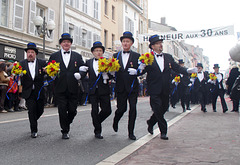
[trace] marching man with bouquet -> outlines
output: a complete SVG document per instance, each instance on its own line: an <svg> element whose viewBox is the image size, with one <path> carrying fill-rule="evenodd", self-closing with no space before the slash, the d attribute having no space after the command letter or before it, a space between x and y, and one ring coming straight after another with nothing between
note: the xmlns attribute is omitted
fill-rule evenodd
<svg viewBox="0 0 240 165"><path fill-rule="evenodd" d="M93 47L91 49L92 54L93 52L94 58L91 59L86 61L86 66L81 66L80 69L80 73L82 78L84 78L88 72L89 78L89 87L90 87L88 95L89 95L89 99L91 103L92 107L91 113L93 126L94 126L94 131L95 137L99 139L103 139L102 132L102 128L101 124L111 113L110 92L109 81L108 83L109 75L108 71L112 66L116 66L113 64L114 62L118 63L118 61L113 59L109 59L103 58L103 56L105 49L101 42L98 41L93 43ZM120 66L115 68L116 70L117 72ZM100 110L98 109L101 108Z"/></svg>
<svg viewBox="0 0 240 165"><path fill-rule="evenodd" d="M32 139L37 137L38 129L38 124L37 120L40 118L44 111L44 92L43 90L40 94L39 99L38 98L38 94L40 90L43 85L45 71L44 73L44 68L46 65L46 61L41 59L36 58L37 53L38 55L38 50L36 44L31 42L27 44L27 48L25 50L27 54L27 59L20 61L20 65L19 68L21 66L23 71L25 70L26 73L23 72L23 76L21 78L21 83L23 87L22 93L22 97L26 100L26 103L28 111L28 115L30 123L31 135ZM18 65L17 63L16 66Z"/></svg>

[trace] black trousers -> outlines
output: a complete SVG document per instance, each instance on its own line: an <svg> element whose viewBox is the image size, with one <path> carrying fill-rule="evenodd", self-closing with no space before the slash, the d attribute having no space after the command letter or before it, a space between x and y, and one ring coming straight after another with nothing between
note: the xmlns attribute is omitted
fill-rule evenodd
<svg viewBox="0 0 240 165"><path fill-rule="evenodd" d="M199 90L198 93L199 103L200 101L201 106L201 110L204 110L206 107L208 96L207 97L207 92L203 90Z"/></svg>
<svg viewBox="0 0 240 165"><path fill-rule="evenodd" d="M78 97L77 93L71 93L67 91L66 92L60 93L56 93L55 97L57 102L58 108L59 118L61 130L62 133L68 133L70 130L70 125L73 121L73 120L77 113L77 107Z"/></svg>
<svg viewBox="0 0 240 165"><path fill-rule="evenodd" d="M129 97L128 95L130 94L126 91L122 92L118 92L117 95L117 110L115 111L114 122L114 123L118 124L119 121L123 115L127 110L127 100L129 103L129 114L128 127L128 131L129 135L134 133L135 122L137 114L136 108L137 100L138 93L136 92L132 92Z"/></svg>
<svg viewBox="0 0 240 165"><path fill-rule="evenodd" d="M97 89L94 95L90 95L89 98L91 102L92 109L91 111L92 121L94 128L94 133L97 134L101 134L102 130L102 128L101 123L111 114L112 110L111 111L110 95L99 95L97 91ZM99 112L99 104L101 109Z"/></svg>
<svg viewBox="0 0 240 165"><path fill-rule="evenodd" d="M213 110L216 110L216 105L217 97L219 96L221 100L221 103L223 111L227 110L228 109L224 98L225 91L220 89L216 89L216 91L213 91L212 96L212 104Z"/></svg>
<svg viewBox="0 0 240 165"><path fill-rule="evenodd" d="M233 104L233 110L238 111L239 111L239 100L232 99L234 100L232 100Z"/></svg>
<svg viewBox="0 0 240 165"><path fill-rule="evenodd" d="M153 113L149 120L148 121L150 125L151 126L153 127L157 122L160 130L161 134L167 134L167 123L164 117L164 115L168 109L169 107L169 96L170 95L161 93L162 94L156 95L150 95L150 103Z"/></svg>
<svg viewBox="0 0 240 165"><path fill-rule="evenodd" d="M44 111L44 100L43 98L39 98L37 101L38 91L36 90L32 90L30 97L26 99L26 105L28 109L28 114L30 125L31 132L38 132L38 124L37 120L40 118Z"/></svg>

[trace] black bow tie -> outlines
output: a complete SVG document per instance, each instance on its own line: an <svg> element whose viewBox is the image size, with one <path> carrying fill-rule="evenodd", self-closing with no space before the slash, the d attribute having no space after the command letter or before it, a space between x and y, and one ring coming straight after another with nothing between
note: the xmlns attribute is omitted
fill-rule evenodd
<svg viewBox="0 0 240 165"><path fill-rule="evenodd" d="M34 61L28 61L28 63L34 63Z"/></svg>
<svg viewBox="0 0 240 165"><path fill-rule="evenodd" d="M130 53L130 51L123 51L123 53Z"/></svg>
<svg viewBox="0 0 240 165"><path fill-rule="evenodd" d="M162 54L156 54L157 57L160 57L158 56L162 57Z"/></svg>
<svg viewBox="0 0 240 165"><path fill-rule="evenodd" d="M201 73L203 72L199 72L197 73Z"/></svg>
<svg viewBox="0 0 240 165"><path fill-rule="evenodd" d="M98 59L94 58L95 61L98 61Z"/></svg>
<svg viewBox="0 0 240 165"><path fill-rule="evenodd" d="M70 51L65 51L64 54L68 53L69 55Z"/></svg>

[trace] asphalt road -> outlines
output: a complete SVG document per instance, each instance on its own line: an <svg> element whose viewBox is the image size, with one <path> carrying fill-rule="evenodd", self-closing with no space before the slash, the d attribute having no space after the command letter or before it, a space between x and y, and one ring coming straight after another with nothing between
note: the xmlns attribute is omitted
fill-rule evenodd
<svg viewBox="0 0 240 165"><path fill-rule="evenodd" d="M119 123L119 129L117 133L114 132L112 128L112 124L114 113L116 109L116 104L114 100L112 103L112 115L103 122L103 130L102 134L104 138L101 140L94 137L92 122L90 114L90 105L78 107L78 113L74 120L73 124L71 125L70 138L69 140L65 140L61 139L61 135L57 110L57 108L46 108L42 117L40 118L38 123L39 135L35 140L30 137L30 131L27 111L8 113L0 113L0 165L44 165L42 164L50 165L61 165L65 164L72 165L93 165L103 160L135 141L133 141L128 139L127 123L128 121L128 113L127 111ZM135 126L135 134L138 139L147 134L148 134L147 129L146 121L152 113L151 110L148 97L142 98L142 97L138 99L137 111L137 118ZM178 104L176 109L169 108L171 110L164 115L168 121L180 114L182 110Z"/></svg>

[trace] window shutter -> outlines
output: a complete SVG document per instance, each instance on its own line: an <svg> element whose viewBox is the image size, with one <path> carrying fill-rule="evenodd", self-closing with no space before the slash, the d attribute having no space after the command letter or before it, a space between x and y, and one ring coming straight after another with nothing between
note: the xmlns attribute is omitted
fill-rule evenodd
<svg viewBox="0 0 240 165"><path fill-rule="evenodd" d="M74 26L74 34L73 43L76 45L80 44L79 43L79 30L77 26Z"/></svg>
<svg viewBox="0 0 240 165"><path fill-rule="evenodd" d="M91 31L87 31L87 47L90 48L91 48L92 44L92 32Z"/></svg>
<svg viewBox="0 0 240 165"><path fill-rule="evenodd" d="M66 22L64 24L64 30L63 28L64 33L67 32L65 33L69 33L69 24L70 23Z"/></svg>
<svg viewBox="0 0 240 165"><path fill-rule="evenodd" d="M129 31L129 29L128 26L129 28L128 22L128 18L129 17L125 16L125 31Z"/></svg>
<svg viewBox="0 0 240 165"><path fill-rule="evenodd" d="M82 28L80 27L78 28L79 32L79 38L78 42L80 42L78 44L82 46Z"/></svg>
<svg viewBox="0 0 240 165"><path fill-rule="evenodd" d="M14 29L21 30L23 30L23 25L24 9L24 0L15 0L14 7L14 16L13 25Z"/></svg>
<svg viewBox="0 0 240 165"><path fill-rule="evenodd" d="M93 34L93 42L99 41L97 39L97 34Z"/></svg>
<svg viewBox="0 0 240 165"><path fill-rule="evenodd" d="M53 9L49 8L48 9L48 21L53 20L55 23L55 11ZM50 39L52 39L53 41L54 33L53 31L50 37Z"/></svg>
<svg viewBox="0 0 240 165"><path fill-rule="evenodd" d="M28 32L33 35L34 35L35 31L35 26L33 22L33 21L36 16L36 1L34 0L30 0L29 15L29 25Z"/></svg>
<svg viewBox="0 0 240 165"><path fill-rule="evenodd" d="M131 29L130 30L134 36L134 21L131 21L131 28L130 26Z"/></svg>

